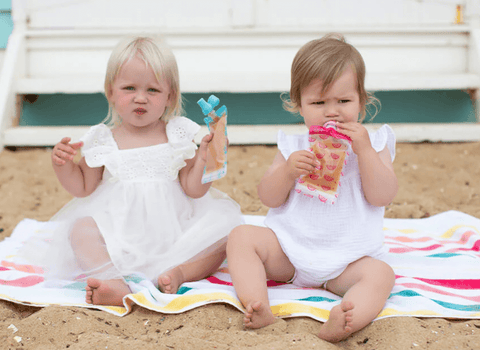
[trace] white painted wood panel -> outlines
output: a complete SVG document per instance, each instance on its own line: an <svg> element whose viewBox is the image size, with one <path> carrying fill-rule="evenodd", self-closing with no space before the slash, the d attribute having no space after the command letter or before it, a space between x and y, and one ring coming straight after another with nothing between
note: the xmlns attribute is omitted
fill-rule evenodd
<svg viewBox="0 0 480 350"><path fill-rule="evenodd" d="M405 0L394 0L330 1L300 0L293 1L287 0L261 0L257 2L258 25L263 27L276 26L296 27L323 26L366 26L383 25L387 26L419 24L453 24L455 16L456 5L463 2L453 0L437 1Z"/></svg>
<svg viewBox="0 0 480 350"><path fill-rule="evenodd" d="M182 90L186 92L228 91L235 92L249 92L286 91L289 87L291 62L298 49L307 41L323 36L328 31L294 30L230 30L221 32L201 30L195 32L172 30L162 32L175 53L179 66ZM367 67L367 88L379 90L419 88L426 89L436 86L440 88L455 88L465 83L474 84L476 80L468 71L468 62L470 37L466 27L418 28L414 31L404 31L385 28L370 29L342 28L347 40L356 46L364 57ZM88 80L96 86L91 85L92 92L97 92L104 75L108 58L113 47L127 32L106 30L75 30L37 31L29 30L27 34L27 62L24 76L18 83L19 92L25 93L40 88L40 92L62 91L75 92L75 85L80 93L88 89ZM430 84L421 84L426 78ZM146 34L142 30L136 34Z"/></svg>
<svg viewBox="0 0 480 350"><path fill-rule="evenodd" d="M5 56L5 66L0 77L0 145L21 145L29 142L33 145L52 144L58 141L55 128L9 128L18 113L15 95L30 93L84 93L103 92L103 81L107 60L114 45L126 34L159 33L165 35L179 62L182 92L275 92L289 90L291 60L302 45L329 32L341 32L363 54L367 67L367 90L472 89L480 107L480 0L202 0L12 0L15 27L12 41ZM398 139L408 141L466 141L480 139L479 125L395 125ZM232 143L275 142L277 126L246 126L247 132L240 126L230 128ZM454 24L457 4L463 5L464 24ZM256 135L250 141L246 135Z"/></svg>
<svg viewBox="0 0 480 350"><path fill-rule="evenodd" d="M328 26L336 25L363 26L387 25L387 26L420 24L424 25L453 24L455 17L457 4L466 4L470 1L446 0L345 0L340 1L322 0L192 0L137 0L133 2L129 0L25 0L31 28L116 28L137 27L185 28L223 28L235 26L279 27L288 28Z"/></svg>

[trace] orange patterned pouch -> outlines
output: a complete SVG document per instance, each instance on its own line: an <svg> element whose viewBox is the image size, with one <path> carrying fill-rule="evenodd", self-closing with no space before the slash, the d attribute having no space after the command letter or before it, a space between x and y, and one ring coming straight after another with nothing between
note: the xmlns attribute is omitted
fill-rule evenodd
<svg viewBox="0 0 480 350"><path fill-rule="evenodd" d="M323 126L311 126L309 133L310 151L314 153L320 163L316 168L314 172L299 178L295 187L295 191L300 194L313 198L319 199L321 202L334 204L338 194L338 188L340 185L340 179L343 174L343 167L346 162L346 157L348 154L348 145L352 140L346 135L337 132L335 122L328 122Z"/></svg>

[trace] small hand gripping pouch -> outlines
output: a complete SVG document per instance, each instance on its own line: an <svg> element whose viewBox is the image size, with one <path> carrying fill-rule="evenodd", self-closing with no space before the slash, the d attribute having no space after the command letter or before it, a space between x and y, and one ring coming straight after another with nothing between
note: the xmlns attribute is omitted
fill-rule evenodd
<svg viewBox="0 0 480 350"><path fill-rule="evenodd" d="M334 204L338 196L338 191L340 184L340 180L343 175L343 167L346 162L346 157L348 154L348 146L352 139L347 136L336 131L335 122L329 122L322 126L315 125L310 128L309 133L310 151L313 152L320 163L316 168L314 172L300 177L296 183L295 190L298 193L308 197L317 199L324 203L329 203Z"/></svg>
<svg viewBox="0 0 480 350"><path fill-rule="evenodd" d="M228 144L227 131L227 109L224 105L216 111L213 109L219 104L219 100L215 95L211 95L208 100L208 102L202 98L197 102L206 116L204 120L207 125L210 132L214 132L214 136L207 149L207 158L201 182L203 184L217 180L225 176L227 171L227 148Z"/></svg>

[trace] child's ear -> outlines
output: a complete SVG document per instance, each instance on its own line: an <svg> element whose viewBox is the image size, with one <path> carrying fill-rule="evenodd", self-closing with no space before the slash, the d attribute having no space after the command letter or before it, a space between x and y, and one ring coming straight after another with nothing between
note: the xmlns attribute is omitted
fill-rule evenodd
<svg viewBox="0 0 480 350"><path fill-rule="evenodd" d="M108 101L110 101L113 94L113 89L111 85L107 88L106 93L106 97Z"/></svg>
<svg viewBox="0 0 480 350"><path fill-rule="evenodd" d="M168 97L166 106L170 107L174 104L175 96L176 94L174 92L170 91Z"/></svg>
<svg viewBox="0 0 480 350"><path fill-rule="evenodd" d="M298 108L298 112L302 118L304 118L303 114L303 110L301 104L300 105Z"/></svg>

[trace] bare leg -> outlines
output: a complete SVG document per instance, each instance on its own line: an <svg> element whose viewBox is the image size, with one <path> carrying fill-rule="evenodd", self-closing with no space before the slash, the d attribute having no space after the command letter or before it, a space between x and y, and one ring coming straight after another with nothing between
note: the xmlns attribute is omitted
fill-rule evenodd
<svg viewBox="0 0 480 350"><path fill-rule="evenodd" d="M386 263L370 257L364 257L350 264L341 275L327 283L327 289L332 292L343 297L341 304L333 308L327 321L320 330L319 337L330 342L337 342L346 338L351 334L367 326L380 312L383 308L395 283L395 276L391 267Z"/></svg>
<svg viewBox="0 0 480 350"><path fill-rule="evenodd" d="M244 316L244 324L246 328L260 328L275 322L275 318L270 308L266 283L267 278L279 281L287 281L294 276L294 268L283 251L273 231L267 228L248 225L243 225L235 228L230 235L227 245L227 253L229 269L236 292L240 300L246 309Z"/></svg>
<svg viewBox="0 0 480 350"><path fill-rule="evenodd" d="M225 259L226 257L226 243L220 246L215 250L204 257L197 259L192 259L193 261L178 266L166 272L158 277L158 284L159 288L163 293L170 294L176 293L179 287L185 282L197 281L207 277L214 273Z"/></svg>
<svg viewBox="0 0 480 350"><path fill-rule="evenodd" d="M94 220L90 217L86 217L78 220L74 225L70 237L71 244L80 267L85 271L95 271L95 273L102 273L109 269L113 266L102 236ZM86 296L86 302L90 304L103 305L114 305L123 306L123 296L130 293L130 288L124 283L123 279L117 278L105 280L101 280L94 278L87 279Z"/></svg>

